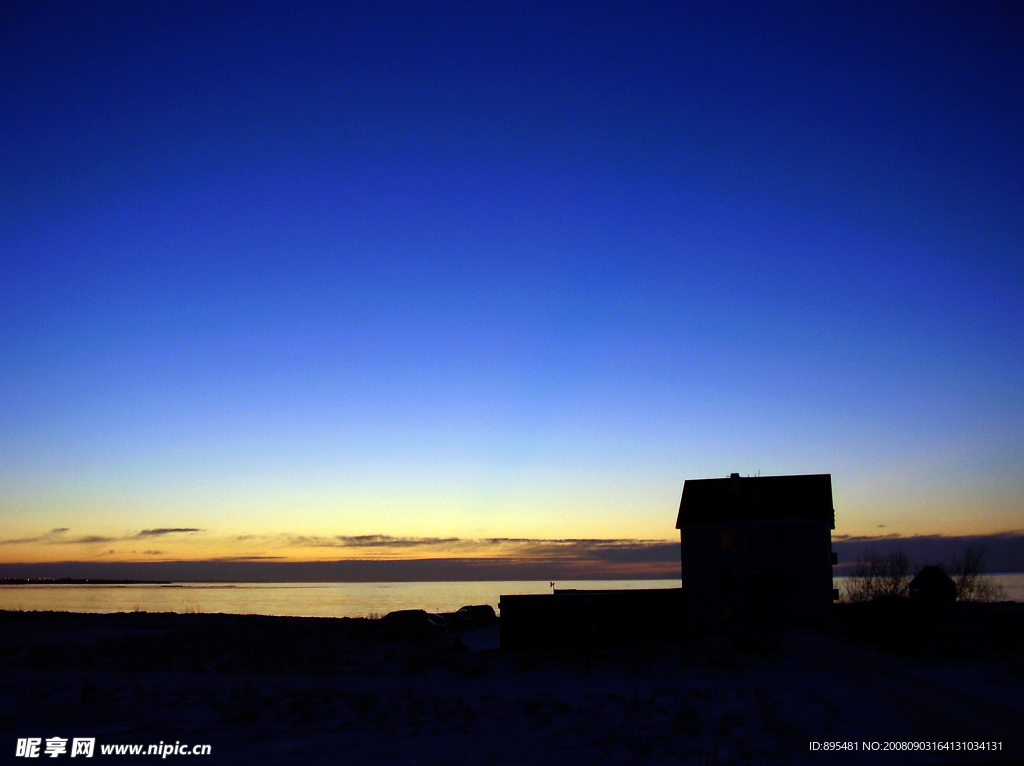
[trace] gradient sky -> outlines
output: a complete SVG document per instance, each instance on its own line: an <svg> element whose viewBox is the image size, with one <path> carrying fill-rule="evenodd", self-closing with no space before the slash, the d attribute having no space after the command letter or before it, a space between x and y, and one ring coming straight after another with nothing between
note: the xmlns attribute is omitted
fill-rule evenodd
<svg viewBox="0 0 1024 766"><path fill-rule="evenodd" d="M5 2L0 28L0 561L282 556L293 559L356 556L446 555L565 539L670 540L685 478L831 472L839 534L990 534L1024 529L1024 8L1020 3L405 3Z"/></svg>

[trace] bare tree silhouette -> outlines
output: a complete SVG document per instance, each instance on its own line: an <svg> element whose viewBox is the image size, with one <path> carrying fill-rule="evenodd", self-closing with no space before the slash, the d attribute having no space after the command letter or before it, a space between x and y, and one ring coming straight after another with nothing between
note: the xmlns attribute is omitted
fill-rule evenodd
<svg viewBox="0 0 1024 766"><path fill-rule="evenodd" d="M963 550L962 554L954 559L953 566L953 578L956 583L957 601L997 601L1004 597L1003 588L983 576L986 548L969 546Z"/></svg>
<svg viewBox="0 0 1024 766"><path fill-rule="evenodd" d="M910 571L910 558L902 549L894 549L886 552L870 551L863 554L858 560L851 583L844 595L844 601L855 602L869 601L882 597L907 597Z"/></svg>

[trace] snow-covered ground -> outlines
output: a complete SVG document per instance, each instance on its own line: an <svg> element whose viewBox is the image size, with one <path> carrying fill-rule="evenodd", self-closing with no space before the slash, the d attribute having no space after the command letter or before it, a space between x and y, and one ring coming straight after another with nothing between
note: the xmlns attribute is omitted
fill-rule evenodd
<svg viewBox="0 0 1024 766"><path fill-rule="evenodd" d="M97 743L187 742L212 745L212 756L196 759L204 763L571 764L918 764L1004 761L1024 755L1020 721L1024 720L1024 665L1016 654L979 660L901 659L816 634L791 634L755 653L709 643L693 647L647 646L617 650L507 655L493 649L493 628L462 634L468 652L445 645L378 644L359 637L335 663L312 658L310 647L287 649L301 654L295 672L217 672L232 665L232 643L188 669L197 650L187 633L180 634L180 657L166 660L143 661L83 651L75 667L75 643L68 638L55 646L72 647L62 660L9 661L0 674L0 759L13 762L17 737L97 737ZM864 753L863 742L979 742L1000 742L1002 751ZM98 621L89 626L90 639L120 641L126 658L147 635L143 625L132 634L124 621L100 630ZM48 640L23 627L20 638L0 637L8 661L24 640ZM812 742L856 742L857 751L812 751ZM261 647L268 640L264 623L239 623ZM160 671L161 662L180 667ZM219 616L201 615L207 624Z"/></svg>

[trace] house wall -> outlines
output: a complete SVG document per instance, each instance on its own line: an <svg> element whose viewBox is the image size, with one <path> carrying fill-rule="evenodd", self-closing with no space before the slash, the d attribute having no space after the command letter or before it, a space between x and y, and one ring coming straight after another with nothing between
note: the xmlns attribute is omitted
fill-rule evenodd
<svg viewBox="0 0 1024 766"><path fill-rule="evenodd" d="M682 580L685 592L688 629L696 633L725 630L743 630L814 624L828 616L832 606L831 528L827 522L794 519L686 526L681 531Z"/></svg>

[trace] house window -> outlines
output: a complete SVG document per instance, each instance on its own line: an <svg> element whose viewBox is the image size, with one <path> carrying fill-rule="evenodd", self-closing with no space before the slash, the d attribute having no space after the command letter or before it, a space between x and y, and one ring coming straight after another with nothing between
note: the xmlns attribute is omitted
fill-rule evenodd
<svg viewBox="0 0 1024 766"><path fill-rule="evenodd" d="M731 550L731 532L728 530L723 530L721 534L721 542L722 550Z"/></svg>

